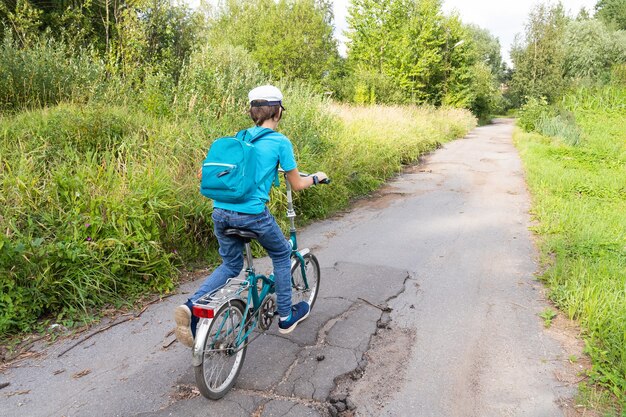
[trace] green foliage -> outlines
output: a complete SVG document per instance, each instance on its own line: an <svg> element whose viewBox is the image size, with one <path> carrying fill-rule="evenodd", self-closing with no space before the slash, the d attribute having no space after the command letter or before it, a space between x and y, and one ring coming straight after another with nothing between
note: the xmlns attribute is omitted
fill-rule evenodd
<svg viewBox="0 0 626 417"><path fill-rule="evenodd" d="M349 59L353 65L360 66L366 70L381 74L389 72L394 65L393 61L398 59L398 49L406 40L406 30L410 17L414 12L414 2L407 0L386 0L382 1L366 0L356 0L350 3L348 21L350 28L348 35L350 40L349 47Z"/></svg>
<svg viewBox="0 0 626 417"><path fill-rule="evenodd" d="M466 96L469 102L468 107L480 120L487 120L491 114L498 113L504 109L503 95L500 90L498 81L496 76L488 66L482 62L478 62L471 68L472 72L470 74L472 80L466 93Z"/></svg>
<svg viewBox="0 0 626 417"><path fill-rule="evenodd" d="M626 0L599 0L595 6L596 12L596 16L608 24L613 26L617 29L626 30Z"/></svg>
<svg viewBox="0 0 626 417"><path fill-rule="evenodd" d="M557 313L551 309L547 307L538 315L544 320L544 325L547 329L551 326L552 322L553 319L557 317Z"/></svg>
<svg viewBox="0 0 626 417"><path fill-rule="evenodd" d="M1 283L8 305L0 317L0 331L28 330L38 317L48 314L67 315L137 296L146 291L164 292L172 289L177 266L184 259L198 258L209 239L201 225L208 222L209 213L198 197L191 170L181 175L180 169L193 154L172 125L154 126L153 121L139 113L131 114L125 108L60 106L48 110L26 113L1 121L4 128L0 136L0 178L2 186L0 222L3 232L0 259Z"/></svg>
<svg viewBox="0 0 626 417"><path fill-rule="evenodd" d="M2 35L13 34L23 46L27 46L33 41L37 39L38 31L42 23L41 21L42 11L37 8L33 7L31 3L27 0L17 0L14 4L14 8L10 8L4 2L0 4L0 20L7 31Z"/></svg>
<svg viewBox="0 0 626 417"><path fill-rule="evenodd" d="M468 24L466 29L471 37L474 46L475 52L478 57L480 62L486 65L497 82L499 83L504 81L506 64L504 62L501 55L501 46L499 40L495 37L487 30L472 24Z"/></svg>
<svg viewBox="0 0 626 417"><path fill-rule="evenodd" d="M518 112L517 125L521 127L524 131L529 132L536 131L538 122L545 116L549 116L551 112L550 108L545 97L538 98L530 97Z"/></svg>
<svg viewBox="0 0 626 417"><path fill-rule="evenodd" d="M189 62L183 69L177 91L174 109L178 115L192 114L208 121L212 120L218 122L224 118L236 117L237 121L242 124L248 119L245 113L248 105L247 94L253 87L267 82L258 65L242 47L233 47L229 45L213 47L207 46L195 52L190 58ZM224 122L230 124L230 119Z"/></svg>
<svg viewBox="0 0 626 417"><path fill-rule="evenodd" d="M561 106L574 112L588 111L594 113L606 112L607 113L618 113L626 111L626 103L623 92L624 86L616 85L608 85L604 86L580 87L564 97L561 103Z"/></svg>
<svg viewBox="0 0 626 417"><path fill-rule="evenodd" d="M7 36L0 45L0 107L0 111L25 109L52 105L64 100L84 101L94 94L103 78L104 74L104 69L101 63L91 57L86 50L70 51L66 45L52 39L45 39L35 42L28 48L22 48L13 40L11 36Z"/></svg>
<svg viewBox="0 0 626 417"><path fill-rule="evenodd" d="M575 20L565 16L562 4L554 6L547 4L539 4L531 13L523 40L518 38L510 53L515 67L510 84L508 96L515 106L522 106L527 98L546 97L549 103L556 103L568 89L581 85L620 83L626 78L623 68L626 63L626 31L618 30L598 13L596 19L590 18L588 14L581 12ZM610 0L598 2L598 8L608 7L609 3L613 5L623 1L614 2Z"/></svg>
<svg viewBox="0 0 626 417"><path fill-rule="evenodd" d="M617 64L612 66L611 73L611 83L617 85L626 85L626 63L621 64ZM626 44L626 33L624 37L624 41Z"/></svg>
<svg viewBox="0 0 626 417"><path fill-rule="evenodd" d="M539 120L537 121L535 130L543 135L560 138L570 145L575 146L579 144L581 139L581 134L580 130L576 124L573 113L563 110L559 110L556 115L542 114Z"/></svg>
<svg viewBox="0 0 626 417"><path fill-rule="evenodd" d="M612 66L618 63L626 63L626 38L618 32L610 31L600 20L590 19L591 20L572 21L567 24L564 36L565 54L564 69L567 76L574 78L588 78L597 81L601 80L605 82L609 80Z"/></svg>
<svg viewBox="0 0 626 417"><path fill-rule="evenodd" d="M515 105L520 105L524 103L524 97L533 98L546 97L548 101L552 102L560 98L566 85L564 80L563 67L564 54L563 37L567 21L562 4L552 6L541 4L534 8L530 14L525 35L523 40L517 39L511 50L511 56L515 69L510 85L511 94Z"/></svg>
<svg viewBox="0 0 626 417"><path fill-rule="evenodd" d="M146 8L142 11L140 19L142 30L145 34L145 47L141 58L144 63L150 65L153 73L167 74L172 76L174 83L176 83L180 74L180 70L197 43L200 35L202 24L202 19L199 13L193 11L183 3L179 4L168 0L152 0Z"/></svg>
<svg viewBox="0 0 626 417"><path fill-rule="evenodd" d="M354 93L350 95L356 103L425 103L470 108L477 116L484 118L496 111L501 101L498 82L502 68L498 42L486 32L476 27L464 26L457 15L446 17L441 11L441 2L437 0L387 0L383 1L359 0L351 3L349 21L350 26L348 63L352 70L351 85Z"/></svg>
<svg viewBox="0 0 626 417"><path fill-rule="evenodd" d="M46 32L72 47L81 47L94 46L103 50L106 42L104 38L114 30L113 21L118 11L126 5L123 1L114 2L94 1L75 2L61 1L53 2L37 0L18 0L16 1L4 1L0 7L0 19L8 29L12 31L13 35L25 45L29 39L35 39L40 35ZM115 7L116 3L119 7Z"/></svg>
<svg viewBox="0 0 626 417"><path fill-rule="evenodd" d="M338 57L332 35L330 3L317 0L250 0L230 3L214 21L171 0L48 2L22 0L0 4L0 22L4 27L0 59L0 132L0 303L0 334L32 330L38 319L76 321L106 304L131 303L145 292L168 292L176 286L177 268L213 261L217 256L210 218L210 204L198 194L196 171L212 139L249 126L246 95L250 88L273 81L284 91L287 110L280 129L292 139L302 171L325 170L334 178L333 186L297 194L304 220L324 216L345 206L351 198L371 191L427 149L467 132L476 122L467 111L410 107L332 108L330 102L313 91L340 84L346 97L361 91L363 102L406 102L416 82L426 85L422 92L412 94L413 101L442 100L443 94L436 86L449 85L448 91L463 98L467 71L456 71L467 62L469 49L455 48L463 31L459 21L451 22L445 51L442 40L436 38L442 18L438 2L424 2L412 22L423 27L415 71L446 61L445 72L400 76L393 71L383 74L367 69L344 82L351 69ZM285 211L284 195L274 189L271 209L278 214ZM421 15L432 16L430 23L418 21ZM440 46L439 51L429 52L430 44ZM261 14L267 25L256 24Z"/></svg>
<svg viewBox="0 0 626 417"><path fill-rule="evenodd" d="M224 108L216 107L205 118L199 109L171 118L153 116L129 107L63 105L2 118L0 137L0 226L3 231L0 242L0 286L4 308L0 316L0 333L30 330L40 316L71 318L109 303L118 304L149 292L167 292L175 287L178 267L217 257L210 221L210 203L198 194L195 173L211 139L247 126L232 103L228 115L223 115L219 121L211 117ZM328 111L328 104L304 86L290 85L284 87L288 112L280 130L292 138L301 170L324 169L334 178L333 187L299 193L297 203L305 219L324 216L346 205L350 198L369 192L424 151L466 132L473 126L473 118L466 112L394 108L342 109L340 113L344 123ZM285 200L279 190L274 190L271 209L277 214L285 211ZM198 97L197 105L209 103L206 97ZM206 79L200 77L196 92ZM226 77L226 73L217 73L216 78ZM232 70L233 62L222 67ZM226 86L236 86L235 78Z"/></svg>
<svg viewBox="0 0 626 417"><path fill-rule="evenodd" d="M260 66L263 71L275 79L284 78L305 80L319 85L337 58L337 46L332 34L332 4L324 1L308 0L229 0L212 24L209 35L214 44L230 44L243 47ZM261 15L263 24L258 24Z"/></svg>
<svg viewBox="0 0 626 417"><path fill-rule="evenodd" d="M579 145L581 138L581 133L579 128L576 124L574 114L570 111L552 106L548 105L547 100L543 97L539 99L530 98L518 112L517 124L526 132L537 132L547 136L561 138L567 143L572 146Z"/></svg>
<svg viewBox="0 0 626 417"><path fill-rule="evenodd" d="M626 176L626 125L622 122L626 116L626 88L614 87L581 88L565 96L559 105L566 111L571 111L579 124L581 139L577 147L572 147L562 141L535 134L516 133L515 139L525 165L534 203L532 212L538 223L534 230L540 237L540 248L546 260L548 268L542 277L550 288L550 297L565 314L581 323L587 344L587 351L593 362L592 381L608 388L622 406L626 406L626 308L624 296L626 285L626 193L623 180Z"/></svg>
<svg viewBox="0 0 626 417"><path fill-rule="evenodd" d="M177 79L180 69L196 42L202 22L200 15L187 7L172 0L94 1L63 1L53 2L38 0L19 0L0 6L0 20L22 47L29 46L43 38L55 39L71 50L90 49L106 63L108 72L121 75L128 78L134 78L133 82L143 81L145 75L155 73L165 73Z"/></svg>
<svg viewBox="0 0 626 417"><path fill-rule="evenodd" d="M401 103L406 101L404 93L392 77L364 69L354 71L352 79L354 84L353 101L356 104L377 104L375 103L388 104Z"/></svg>

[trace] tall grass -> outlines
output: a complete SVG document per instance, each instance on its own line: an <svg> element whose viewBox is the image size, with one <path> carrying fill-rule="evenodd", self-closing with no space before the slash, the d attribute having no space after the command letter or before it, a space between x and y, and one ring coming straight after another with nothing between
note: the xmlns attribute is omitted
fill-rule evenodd
<svg viewBox="0 0 626 417"><path fill-rule="evenodd" d="M45 100L46 108L14 112L37 102L34 94L0 118L0 272L0 335L30 330L41 320L73 320L106 304L129 303L141 294L169 292L176 286L179 268L215 261L217 254L210 218L211 204L199 194L196 172L212 140L251 125L246 112L246 91L257 85L269 82L241 49L225 48L198 50L182 73L180 84L174 87L156 74L127 97L125 87L113 94L121 79L112 79L87 101L60 94L73 103ZM279 129L292 139L301 170L326 170L334 179L333 185L298 194L298 206L305 219L319 218L345 206L351 198L369 192L434 144L463 135L476 122L469 112L444 109L338 107L331 111L331 104L305 85L282 82L287 111ZM271 208L281 219L286 207L283 195L275 189Z"/></svg>
<svg viewBox="0 0 626 417"><path fill-rule="evenodd" d="M541 238L541 250L550 266L543 276L550 289L550 296L569 317L581 321L588 351L594 363L593 378L610 389L624 406L626 402L626 126L623 122L626 118L626 88L607 87L606 91L594 90L581 90L565 98L562 105L574 113L581 130L581 141L575 148L560 139L517 131L515 138L523 158L534 199L533 212L539 223L535 230Z"/></svg>
<svg viewBox="0 0 626 417"><path fill-rule="evenodd" d="M296 205L303 213L303 219L322 217L346 207L351 199L367 194L378 188L384 181L399 173L406 164L414 163L420 155L435 148L441 143L463 136L476 125L476 120L468 110L409 106L353 106L332 104L329 113L323 112L323 107L315 113L320 120L318 122L330 136L299 136L293 133L293 126L286 124L284 131L288 136L295 139L297 159L301 170L308 171L324 170L332 177L332 185L296 193ZM277 190L273 199L279 213L283 213L283 198Z"/></svg>
<svg viewBox="0 0 626 417"><path fill-rule="evenodd" d="M48 105L53 105L64 100L84 101L95 94L104 79L104 65L85 51L70 51L66 45L53 39L46 39L42 40L31 48L23 49L9 36L5 36L0 45L0 111L38 108Z"/></svg>

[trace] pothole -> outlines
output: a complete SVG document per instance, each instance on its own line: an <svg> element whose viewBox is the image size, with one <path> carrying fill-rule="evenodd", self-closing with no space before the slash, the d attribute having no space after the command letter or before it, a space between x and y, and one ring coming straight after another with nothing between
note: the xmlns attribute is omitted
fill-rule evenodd
<svg viewBox="0 0 626 417"><path fill-rule="evenodd" d="M406 360L410 355L416 339L416 331L392 326L388 314L383 314L377 325L377 330L370 341L369 349L364 353L359 365L356 369L337 378L335 387L328 398L328 412L331 417L377 416L382 408L390 401L392 397L401 387L406 375Z"/></svg>

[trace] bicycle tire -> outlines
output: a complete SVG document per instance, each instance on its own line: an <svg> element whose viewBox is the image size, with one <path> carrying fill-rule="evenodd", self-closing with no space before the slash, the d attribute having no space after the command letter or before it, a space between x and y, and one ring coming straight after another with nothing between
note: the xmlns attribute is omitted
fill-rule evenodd
<svg viewBox="0 0 626 417"><path fill-rule="evenodd" d="M316 257L312 253L307 253L303 256L305 264L305 272L309 289L305 288L305 284L302 276L301 261L297 256L291 266L292 288L292 304L294 305L302 301L308 302L311 310L313 308L319 292L320 280L320 275L321 275L319 263Z"/></svg>
<svg viewBox="0 0 626 417"><path fill-rule="evenodd" d="M214 400L222 398L233 386L239 374L245 359L247 344L245 339L241 350L233 351L233 342L237 335L243 319L244 305L239 301L232 301L225 304L218 310L209 327L205 343L202 363L195 367L195 375L196 383L201 394L207 398Z"/></svg>

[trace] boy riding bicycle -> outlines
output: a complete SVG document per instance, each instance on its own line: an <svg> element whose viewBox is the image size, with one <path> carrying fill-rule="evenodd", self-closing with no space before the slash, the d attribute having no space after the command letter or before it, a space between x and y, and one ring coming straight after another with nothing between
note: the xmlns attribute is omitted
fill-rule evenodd
<svg viewBox="0 0 626 417"><path fill-rule="evenodd" d="M186 303L177 307L174 312L177 339L186 346L193 346L198 318L192 315L192 307L194 302L204 295L215 291L223 286L229 278L237 277L243 268L243 243L241 239L225 235L224 231L230 228L247 229L257 234L259 243L265 248L273 263L279 320L279 331L284 334L290 333L302 321L308 316L310 307L303 301L291 306L291 291L290 262L291 246L266 206L269 199L269 193L279 165L285 171L287 180L294 190L302 190L328 178L325 173L319 172L307 177L300 176L294 156L292 145L287 137L275 131L285 110L282 104L283 96L279 89L273 86L267 85L255 88L249 92L250 109L249 113L255 125L246 131L252 138L267 128L273 130L254 143L257 153L257 178L265 178L251 194L242 203L228 203L215 200L212 218L214 222L214 231L219 244L219 253L222 258L222 264L207 277L195 294L188 299Z"/></svg>

